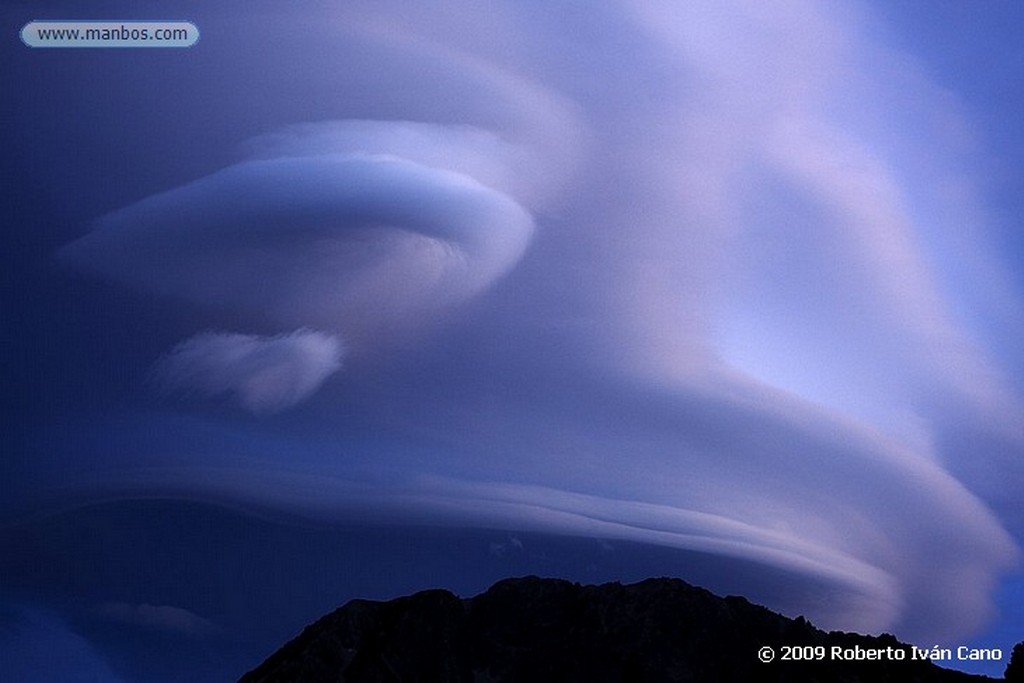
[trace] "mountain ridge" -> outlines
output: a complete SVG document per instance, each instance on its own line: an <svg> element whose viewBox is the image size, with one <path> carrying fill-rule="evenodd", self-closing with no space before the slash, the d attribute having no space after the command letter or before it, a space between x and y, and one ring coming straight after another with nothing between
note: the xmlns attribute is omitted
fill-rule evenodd
<svg viewBox="0 0 1024 683"><path fill-rule="evenodd" d="M238 683L274 683L288 681L432 681L476 683L506 681L826 681L887 683L976 683L999 680L942 668L921 657L923 652L887 634L876 636L820 631L801 616L791 620L738 596L721 597L676 578L654 578L631 584L582 585L564 580L531 576L501 580L476 597L462 598L438 588L387 601L353 600L321 618L240 679ZM772 661L758 659L764 648L771 648Z"/></svg>

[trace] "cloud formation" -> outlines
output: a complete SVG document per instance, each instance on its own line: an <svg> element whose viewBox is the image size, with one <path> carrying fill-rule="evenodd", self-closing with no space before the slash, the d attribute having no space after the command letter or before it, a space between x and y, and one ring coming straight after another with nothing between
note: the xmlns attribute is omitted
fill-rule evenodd
<svg viewBox="0 0 1024 683"><path fill-rule="evenodd" d="M292 140L296 155L285 155L290 144L274 143L275 157L244 161L182 187L146 199L102 218L93 231L63 249L60 256L75 266L134 287L250 315L258 319L288 326L311 326L362 336L381 326L404 326L482 291L520 259L532 233L532 217L512 199L463 174L371 149L384 124L377 124L372 135L361 136L366 145L349 153L334 152L318 135L333 139L334 126L308 128ZM353 145L352 136L342 135L338 146ZM309 157L310 143L325 151Z"/></svg>
<svg viewBox="0 0 1024 683"><path fill-rule="evenodd" d="M156 380L169 390L195 392L208 397L229 394L245 409L257 415L273 414L294 406L314 393L327 378L341 368L344 347L336 337L311 330L298 330L292 333L266 338L250 335L215 333L204 333L182 342L156 364L155 373Z"/></svg>
<svg viewBox="0 0 1024 683"><path fill-rule="evenodd" d="M448 308L486 290L521 258L533 233L533 218L516 200L476 179L526 191L523 151L495 134L468 126L453 127L398 121L340 121L290 126L247 143L253 157L184 186L145 199L99 219L93 231L61 250L59 258L75 267L132 287L241 315L262 327L314 327L341 334L356 347L371 348L384 336L411 332L435 319ZM300 331L266 340L243 334L200 335L180 344L158 364L157 374L165 386L212 395L231 392L247 410L257 414L274 413L293 406L311 394L338 366L339 342L321 334Z"/></svg>
<svg viewBox="0 0 1024 683"><path fill-rule="evenodd" d="M1018 562L1022 525L1010 496L1023 478L1020 385L989 331L1007 321L1019 330L1020 298L991 247L962 137L972 124L912 59L887 46L858 7L735 0L720 3L624 2L579 8L555 3L501 5L501 22L472 2L445 3L449 11L410 15L385 2L322 10L327 37L344 25L378 87L353 68L337 77L382 117L372 121L338 95L339 120L284 126L247 142L248 158L207 176L111 213L61 254L69 263L130 287L211 307L226 320L246 319L262 329L318 329L275 337L205 333L182 343L160 363L167 386L208 395L230 393L255 413L282 410L308 398L334 418L269 434L232 424L222 428L245 451L258 441L294 443L286 458L261 457L258 468L212 457L204 466L105 471L97 454L98 490L174 491L315 515L502 527L641 541L756 562L826 583L842 598L800 608L827 627L894 631L929 645L967 634L990 616L993 585ZM312 393L340 363L339 337L356 349L396 343L474 297L466 316L353 379L343 409ZM986 326L963 314L975 299L998 301ZM155 440L189 443L182 435L153 430ZM957 237L967 224L977 240Z"/></svg>

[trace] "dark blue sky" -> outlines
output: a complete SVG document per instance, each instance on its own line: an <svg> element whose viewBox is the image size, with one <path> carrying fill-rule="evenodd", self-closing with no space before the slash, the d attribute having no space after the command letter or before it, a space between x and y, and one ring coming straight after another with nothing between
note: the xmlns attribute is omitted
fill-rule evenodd
<svg viewBox="0 0 1024 683"><path fill-rule="evenodd" d="M217 4L99 3L86 18L73 4L6 3L0 71L14 96L0 100L1 198L0 651L24 680L232 680L310 621L352 597L385 598L436 585L472 595L503 576L533 573L595 582L672 575L837 629L892 633L913 643L1009 648L1024 637L1021 571L1024 395L1021 199L1024 194L1024 49L1015 35L1024 17L1016 3L773 3L749 2L481 3L452 1L423 7L391 2ZM16 37L31 19L137 19L192 20L202 38L190 49L31 49Z"/></svg>

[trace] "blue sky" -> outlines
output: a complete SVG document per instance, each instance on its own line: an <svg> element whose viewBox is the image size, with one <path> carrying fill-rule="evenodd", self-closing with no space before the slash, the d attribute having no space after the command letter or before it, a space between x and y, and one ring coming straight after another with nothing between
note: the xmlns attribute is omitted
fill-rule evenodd
<svg viewBox="0 0 1024 683"><path fill-rule="evenodd" d="M913 643L1009 647L1023 638L1020 574L1024 469L1024 287L1020 217L1024 172L1021 11L1014 3L731 2L495 3L309 3L299 11L274 4L102 3L83 18L61 4L9 3L2 12L8 31L0 68L16 97L3 100L3 420L0 513L0 648L47 681L67 666L103 680L219 680L242 674L307 622L352 597L383 598L438 585L470 595L502 576L536 572L590 582L674 575L834 629L892 633ZM189 19L202 31L198 45L184 50L51 50L26 48L15 36L30 19Z"/></svg>

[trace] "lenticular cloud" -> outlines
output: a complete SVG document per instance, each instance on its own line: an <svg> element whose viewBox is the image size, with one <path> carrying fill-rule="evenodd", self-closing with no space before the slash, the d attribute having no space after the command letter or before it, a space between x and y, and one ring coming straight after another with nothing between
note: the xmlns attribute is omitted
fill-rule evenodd
<svg viewBox="0 0 1024 683"><path fill-rule="evenodd" d="M364 122L345 124L332 123L297 127L253 141L258 155L186 185L148 198L101 218L93 231L65 248L61 255L77 267L129 286L250 315L265 323L330 329L361 340L386 328L414 326L453 304L481 292L519 261L534 229L531 215L513 198L478 181L466 172L476 171L498 181L511 147L481 131L399 123ZM388 142L388 131L394 129L396 141Z"/></svg>
<svg viewBox="0 0 1024 683"><path fill-rule="evenodd" d="M191 183L145 199L101 218L93 231L63 249L60 256L78 268L128 286L242 315L263 327L313 327L342 335L350 344L365 345L398 329L405 333L433 320L440 312L487 289L522 257L534 229L531 215L512 197L479 181L475 176L506 187L514 187L512 167L527 159L511 144L481 129L400 122L354 121L293 126L249 142L253 157ZM164 386L212 395L229 393L254 414L268 414L292 407L316 390L325 377L337 370L340 344L330 336L301 331L265 340L241 334L200 335L181 344L157 365Z"/></svg>
<svg viewBox="0 0 1024 683"><path fill-rule="evenodd" d="M204 333L183 342L157 363L155 375L166 389L198 393L210 397L229 393L244 408L257 415L275 413L294 406L316 391L327 378L341 367L343 347L337 338L319 332L299 330L290 334L267 338L249 335Z"/></svg>

